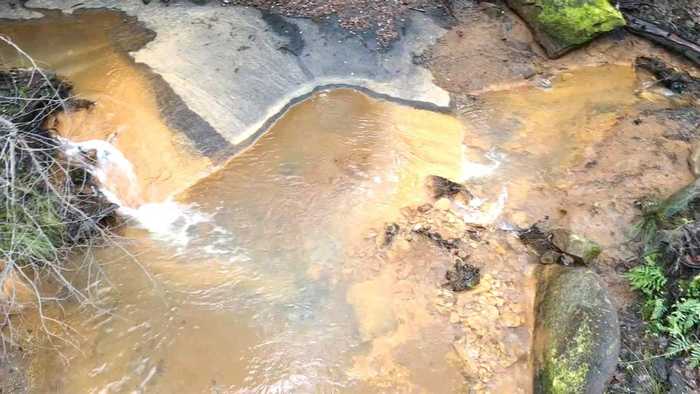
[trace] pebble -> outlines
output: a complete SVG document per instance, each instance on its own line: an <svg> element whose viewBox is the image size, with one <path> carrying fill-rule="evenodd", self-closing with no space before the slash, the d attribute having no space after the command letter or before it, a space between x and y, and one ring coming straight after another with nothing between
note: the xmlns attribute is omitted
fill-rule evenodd
<svg viewBox="0 0 700 394"><path fill-rule="evenodd" d="M459 322L460 322L461 318L460 317L456 312L452 312L449 319L450 323L455 324Z"/></svg>
<svg viewBox="0 0 700 394"><path fill-rule="evenodd" d="M501 321L504 327L513 328L518 327L522 325L522 320L520 316L520 315L510 311L504 311L502 314Z"/></svg>
<svg viewBox="0 0 700 394"><path fill-rule="evenodd" d="M434 208L439 210L446 211L450 209L451 205L451 203L449 199L443 197L436 201L434 205Z"/></svg>

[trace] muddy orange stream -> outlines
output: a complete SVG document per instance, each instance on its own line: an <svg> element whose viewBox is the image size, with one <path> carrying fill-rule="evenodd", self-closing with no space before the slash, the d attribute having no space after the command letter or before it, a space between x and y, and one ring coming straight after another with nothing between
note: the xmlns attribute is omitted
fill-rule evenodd
<svg viewBox="0 0 700 394"><path fill-rule="evenodd" d="M631 67L611 66L574 71L553 79L551 88L530 86L483 94L464 124L454 117L383 102L351 90L322 92L289 110L258 142L211 175L189 187L212 163L196 153L184 135L167 127L146 74L132 63L123 49L144 38L123 25L123 15L103 11L24 22L3 22L3 30L40 62L73 80L78 94L97 103L91 111L60 117L58 127L71 140L101 139L111 141L134 166L141 192L131 225L123 231L128 242L97 254L111 281L95 294L100 311L68 304L60 318L73 327L79 347L37 353L32 364L32 389L36 392L444 392L531 392L530 355L534 266L526 253L514 246L512 234L496 229L509 223L526 224L546 210L530 202L543 185L566 184L566 169L584 160L587 147L602 139L619 118L645 101L637 93L638 83ZM429 199L422 184L429 174L466 182L477 197L471 206L458 208L457 216L487 225L486 242L470 244L482 266L483 282L473 291L455 294L440 286L453 259L426 240L401 241L387 250L378 249L377 234L404 214L403 207L421 205ZM3 60L17 63L16 54L2 49ZM161 200L182 189L176 202ZM465 226L450 216L451 227Z"/></svg>

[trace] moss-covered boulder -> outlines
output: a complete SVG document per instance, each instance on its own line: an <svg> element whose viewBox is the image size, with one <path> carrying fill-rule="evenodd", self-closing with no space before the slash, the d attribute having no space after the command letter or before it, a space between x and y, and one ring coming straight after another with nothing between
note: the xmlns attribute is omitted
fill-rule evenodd
<svg viewBox="0 0 700 394"><path fill-rule="evenodd" d="M596 274L585 268L573 268L554 266L549 266L543 269L537 296L537 309L534 345L535 376L534 385L534 392L551 394L572 393L602 393L616 367L620 344L619 324L616 311L609 299L607 291Z"/></svg>
<svg viewBox="0 0 700 394"><path fill-rule="evenodd" d="M588 42L598 35L625 25L625 20L621 13L606 0L507 0L508 5L522 17L531 28L536 38L544 48L548 56L553 58L558 57L570 50Z"/></svg>

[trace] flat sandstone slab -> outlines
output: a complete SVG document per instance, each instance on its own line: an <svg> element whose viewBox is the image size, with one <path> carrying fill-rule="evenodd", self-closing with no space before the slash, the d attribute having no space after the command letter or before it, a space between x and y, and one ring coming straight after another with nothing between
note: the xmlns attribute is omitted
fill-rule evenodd
<svg viewBox="0 0 700 394"><path fill-rule="evenodd" d="M141 1L93 0L76 1L58 0L30 0L25 4L31 8L59 9L69 13L81 8L99 8L119 10L136 17L157 34L154 40L131 54L136 61L145 64L162 77L183 100L188 107L200 116L234 146L248 144L294 100L307 95L320 87L336 85L357 87L423 106L439 108L447 107L450 101L449 94L433 84L431 72L414 63L414 57L429 47L444 33L444 29L428 16L418 13L411 14L401 40L385 53L376 51L359 38L329 22L318 23L305 19L287 18L244 7L222 7L216 4L201 6L185 3L144 5ZM0 5L0 18L20 18L24 16L6 5Z"/></svg>

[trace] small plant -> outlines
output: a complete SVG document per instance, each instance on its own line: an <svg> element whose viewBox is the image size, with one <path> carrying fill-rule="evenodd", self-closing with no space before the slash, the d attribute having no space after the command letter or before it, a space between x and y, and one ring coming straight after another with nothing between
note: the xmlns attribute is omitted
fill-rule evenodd
<svg viewBox="0 0 700 394"><path fill-rule="evenodd" d="M694 336L692 340L685 336L679 336L674 338L669 346L669 354L672 355L688 354L688 360L692 368L696 368L700 367L700 340Z"/></svg>
<svg viewBox="0 0 700 394"><path fill-rule="evenodd" d="M634 227L634 234L642 243L643 263L624 274L632 288L640 292L644 298L641 310L643 319L648 322L649 331L654 334L668 337L670 343L663 356L670 357L684 357L693 368L700 368L700 274L698 274L700 254L700 223L694 221L700 207L700 179L674 194L665 201L640 203L642 218Z"/></svg>
<svg viewBox="0 0 700 394"><path fill-rule="evenodd" d="M664 331L664 323L663 319L668 309L664 298L658 297L660 298L650 298L645 301L642 308L642 315L644 319L650 323L650 327L653 332L658 333Z"/></svg>
<svg viewBox="0 0 700 394"><path fill-rule="evenodd" d="M645 256L645 264L634 268L627 273L626 276L630 282L631 286L636 290L640 291L650 298L661 294L667 282L667 280L662 269L657 263L658 255L656 254Z"/></svg>
<svg viewBox="0 0 700 394"><path fill-rule="evenodd" d="M667 318L667 325L666 327L670 335L674 337L681 337L689 333L694 327L700 323L700 300L694 299L682 299L673 306L672 311Z"/></svg>
<svg viewBox="0 0 700 394"><path fill-rule="evenodd" d="M699 274L689 281L685 290L687 296L693 298L700 299L700 274Z"/></svg>

